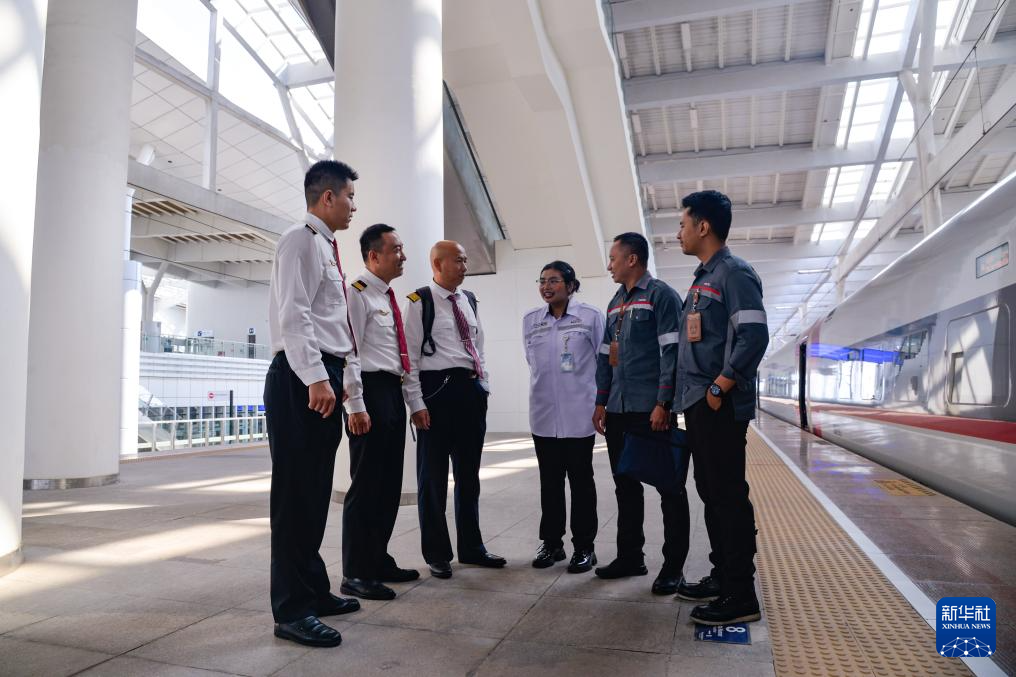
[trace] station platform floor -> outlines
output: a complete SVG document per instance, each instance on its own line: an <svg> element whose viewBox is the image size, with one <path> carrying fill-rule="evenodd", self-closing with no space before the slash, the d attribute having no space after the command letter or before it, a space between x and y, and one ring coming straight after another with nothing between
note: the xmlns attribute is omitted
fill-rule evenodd
<svg viewBox="0 0 1016 677"><path fill-rule="evenodd" d="M415 508L402 507L390 550L401 565L422 569L419 582L394 585L400 596L389 602L364 601L361 612L327 620L344 634L341 647L313 650L274 638L268 598L268 498L270 466L265 447L122 464L120 484L91 489L26 493L24 513L25 564L0 580L0 675L417 675L822 675L1002 674L1013 671L1014 529L939 495L892 496L872 481L900 477L763 414L749 442L749 476L759 529L759 590L764 619L750 625L751 645L696 641L688 603L649 593L661 563L662 528L656 492L646 489L647 576L613 581L566 573L563 564L539 571L529 565L538 542L539 477L530 438L523 435L489 435L482 468L481 525L489 549L510 559L504 571L455 565L452 580L437 580L424 573ZM993 596L1000 611L999 650L994 659L957 660L938 657L928 618L938 597L957 594ZM594 453L600 528L596 548L602 564L615 555L616 506L605 448L601 441ZM692 516L691 550L684 574L694 579L708 572L708 547L699 500L689 481ZM341 505L333 503L322 552L336 589L341 578ZM948 528L958 536L941 540L933 535Z"/></svg>

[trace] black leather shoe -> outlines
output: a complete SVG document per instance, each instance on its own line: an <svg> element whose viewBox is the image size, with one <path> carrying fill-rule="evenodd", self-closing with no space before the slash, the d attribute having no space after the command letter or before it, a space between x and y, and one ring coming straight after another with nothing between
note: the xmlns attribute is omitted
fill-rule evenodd
<svg viewBox="0 0 1016 677"><path fill-rule="evenodd" d="M364 599L377 600L390 600L396 597L395 591L376 580L370 580L355 578L344 578L340 587L340 591L345 594L350 595Z"/></svg>
<svg viewBox="0 0 1016 677"><path fill-rule="evenodd" d="M300 644L315 647L333 647L341 644L342 638L338 631L322 623L317 616L309 616L303 619L287 623L276 623L274 627L274 635L280 638L290 640Z"/></svg>
<svg viewBox="0 0 1016 677"><path fill-rule="evenodd" d="M614 579L631 576L643 576L648 574L648 570L643 561L628 561L616 559L606 566L597 568L595 571L596 576L603 579Z"/></svg>
<svg viewBox="0 0 1016 677"><path fill-rule="evenodd" d="M414 569L404 569L397 567L393 567L382 572L378 579L381 583L401 583L413 581L420 578L420 572Z"/></svg>
<svg viewBox="0 0 1016 677"><path fill-rule="evenodd" d="M358 600L342 598L330 593L327 599L319 601L316 607L316 612L319 617L340 615L354 612L360 610L360 604Z"/></svg>
<svg viewBox="0 0 1016 677"><path fill-rule="evenodd" d="M677 590L677 597L684 600L705 602L715 600L720 594L720 588L719 581L709 574L696 583L690 583L686 581L682 581Z"/></svg>
<svg viewBox="0 0 1016 677"><path fill-rule="evenodd" d="M547 568L552 566L557 562L562 561L566 558L566 554L562 546L549 546L545 541L538 549L532 564L533 568Z"/></svg>
<svg viewBox="0 0 1016 677"><path fill-rule="evenodd" d="M759 604L754 592L736 596L728 595L720 597L705 605L695 606L690 615L695 622L706 625L725 625L734 623L758 621L761 617Z"/></svg>
<svg viewBox="0 0 1016 677"><path fill-rule="evenodd" d="M681 572L674 572L664 567L655 580L652 586L652 593L656 595L672 595L676 593L679 586L684 580Z"/></svg>
<svg viewBox="0 0 1016 677"><path fill-rule="evenodd" d="M459 558L460 563L465 564L471 564L489 568L503 568L507 563L506 559L500 556L487 552L485 552L478 555L470 556L464 559L461 555Z"/></svg>
<svg viewBox="0 0 1016 677"><path fill-rule="evenodd" d="M434 562L428 563L431 574L433 577L443 579L448 579L452 577L452 569L450 563L446 561L442 561L440 562Z"/></svg>
<svg viewBox="0 0 1016 677"><path fill-rule="evenodd" d="M584 573L589 571L597 564L597 560L594 550L577 550L575 551L567 568L568 573Z"/></svg>

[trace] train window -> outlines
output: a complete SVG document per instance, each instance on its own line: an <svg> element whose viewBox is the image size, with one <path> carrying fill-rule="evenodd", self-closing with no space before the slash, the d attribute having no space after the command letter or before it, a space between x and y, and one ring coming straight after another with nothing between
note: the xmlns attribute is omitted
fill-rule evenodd
<svg viewBox="0 0 1016 677"><path fill-rule="evenodd" d="M949 322L947 344L949 377L948 390L948 403L960 405L1001 405L1007 401L1009 393L1010 370L1009 353L1010 315L1007 306L998 306Z"/></svg>
<svg viewBox="0 0 1016 677"><path fill-rule="evenodd" d="M1009 243L1005 242L988 252L977 257L975 275L978 278L1005 267L1009 262Z"/></svg>
<svg viewBox="0 0 1016 677"><path fill-rule="evenodd" d="M900 351L900 356L902 360L909 360L918 356L926 340L928 333L926 329L909 335L902 340Z"/></svg>

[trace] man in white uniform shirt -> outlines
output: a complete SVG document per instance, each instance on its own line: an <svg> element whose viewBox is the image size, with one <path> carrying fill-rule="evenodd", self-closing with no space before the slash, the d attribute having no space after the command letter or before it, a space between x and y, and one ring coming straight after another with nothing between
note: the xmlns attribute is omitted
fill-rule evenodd
<svg viewBox="0 0 1016 677"><path fill-rule="evenodd" d="M355 209L353 184L358 174L346 164L322 160L308 170L304 183L308 211L304 220L280 235L274 260L269 298L269 330L274 357L266 377L264 397L272 467L270 506L271 544L271 599L276 636L310 646L335 646L342 642L339 632L321 622L318 617L358 611L360 602L333 596L324 562L319 553L328 514L335 456L341 437L342 419L336 408L342 398L344 366L356 364L356 349L348 321L345 284L334 231L347 229ZM366 412L350 416L350 429L359 435L369 430L370 422Z"/></svg>
<svg viewBox="0 0 1016 677"><path fill-rule="evenodd" d="M459 289L465 277L467 259L464 248L454 241L439 241L430 252L433 281L408 296L410 301L405 310L406 332L412 368L402 387L418 432L417 449L418 501L423 556L435 578L451 578L452 550L445 517L447 498L449 456L455 481L455 514L458 558L461 563L497 568L505 566L505 559L487 552L480 533L478 512L480 459L486 430L487 402L489 391L483 353L483 333L476 311L476 299L471 292Z"/></svg>
<svg viewBox="0 0 1016 677"><path fill-rule="evenodd" d="M350 413L368 412L371 423L370 431L363 435L350 434L349 442L351 484L344 499L342 540L343 562L342 592L366 599L393 599L396 593L384 582L407 582L419 578L419 571L399 568L387 551L400 504L405 440L406 412L401 386L403 377L411 368L401 313L390 285L392 280L402 275L405 257L402 242L394 228L385 224L374 224L362 232L359 243L366 270L350 284L349 305L350 324L359 349L359 363L350 362L345 373L347 400L345 406Z"/></svg>

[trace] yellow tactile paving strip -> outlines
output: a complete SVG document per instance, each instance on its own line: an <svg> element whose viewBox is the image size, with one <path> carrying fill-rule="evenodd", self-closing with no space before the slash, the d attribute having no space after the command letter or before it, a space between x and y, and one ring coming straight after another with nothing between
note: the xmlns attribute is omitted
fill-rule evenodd
<svg viewBox="0 0 1016 677"><path fill-rule="evenodd" d="M941 658L935 651L935 633L754 431L749 431L747 469L759 533L757 563L777 675L970 675L968 668L957 659Z"/></svg>

